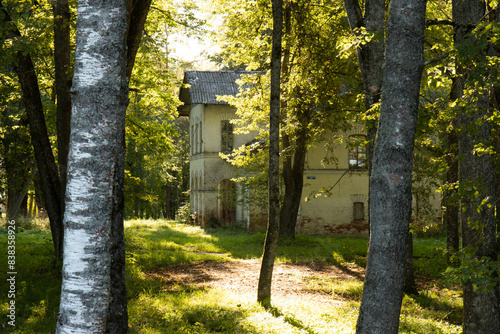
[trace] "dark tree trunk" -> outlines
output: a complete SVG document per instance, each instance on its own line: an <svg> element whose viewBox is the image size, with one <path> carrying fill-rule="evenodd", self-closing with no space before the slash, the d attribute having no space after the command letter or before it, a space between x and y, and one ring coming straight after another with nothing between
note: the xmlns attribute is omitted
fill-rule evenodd
<svg viewBox="0 0 500 334"><path fill-rule="evenodd" d="M461 131L459 137L459 181L462 187L467 187L478 191L479 196L463 196L461 200L462 248L475 250L474 256L478 258L490 258L495 264L498 254L498 246L496 232L496 220L494 211L488 208L487 202L493 200L495 195L495 170L493 157L487 154L479 155L474 153L475 144L487 142L491 139L491 125L486 122L479 126L470 126L488 116L489 106L489 92L472 81L468 76L471 69L467 68L467 63L475 60L459 53L456 73L460 75L466 87L474 87L474 102L469 104L466 110L460 110L458 117L458 124ZM485 277L487 282L497 282L493 288L486 291L475 290L472 280L466 281L463 287L464 313L464 334L500 333L500 296L497 278L498 273L494 271L493 277ZM477 42L470 33L479 22L484 19L486 8L484 1L474 0L465 2L458 0L453 0L453 18L455 25L455 44L457 48L462 43L467 43L477 48Z"/></svg>
<svg viewBox="0 0 500 334"><path fill-rule="evenodd" d="M257 301L266 307L270 307L271 303L271 289L272 277L279 233L279 158L280 104L281 47L283 19L282 8L283 3L282 0L272 0L273 20L273 31L272 44L271 67L271 86L270 109L270 126L269 149L269 201L268 222L267 231L261 267L258 284Z"/></svg>
<svg viewBox="0 0 500 334"><path fill-rule="evenodd" d="M121 150L116 158L116 170L114 176L113 209L111 219L110 248L111 262L110 273L111 279L110 294L111 298L108 310L108 321L106 331L108 333L124 333L128 332L127 298L125 274L125 255L124 232L124 172L126 147L125 130L124 125L121 131L119 146ZM144 27L151 4L151 0L127 0L126 63L125 71L127 83L127 87L130 80L136 56L142 37ZM118 117L125 119L126 107Z"/></svg>
<svg viewBox="0 0 500 334"><path fill-rule="evenodd" d="M32 167L32 161L30 161L31 153L29 140L26 128L26 124L19 124L20 126L16 129L11 129L4 138L3 143L3 165L5 170L6 182L6 192L7 196L6 207L6 215L8 219L18 216L25 216L27 207L25 201L26 196L30 186L32 179L30 175Z"/></svg>
<svg viewBox="0 0 500 334"><path fill-rule="evenodd" d="M119 149L116 158L116 170L114 176L114 181L113 204L111 216L110 250L111 260L110 274L111 278L110 296L111 298L108 311L108 320L106 333L128 333L127 293L126 288L125 263L124 223L124 172L126 148L125 133L125 123L124 125L126 106L119 115L123 122L120 136L118 144Z"/></svg>
<svg viewBox="0 0 500 334"><path fill-rule="evenodd" d="M283 160L283 165L284 197L280 212L280 237L287 239L294 239L297 219L302 195L304 167L307 150L307 126L302 124L294 145L291 146L287 135L283 135L283 147L290 147Z"/></svg>
<svg viewBox="0 0 500 334"><path fill-rule="evenodd" d="M125 113L128 102L128 81L126 75L126 40L127 16L125 2L118 0L104 2L97 0L80 0L78 6L77 29L77 46L75 56L75 74L73 82L70 148L68 160L68 177L66 197L63 278L59 316L56 333L76 332L99 333L125 333L129 330L126 321L126 295L124 287L123 224L123 174L125 150Z"/></svg>
<svg viewBox="0 0 500 334"><path fill-rule="evenodd" d="M361 8L358 0L344 0L344 4L348 18L351 30L364 27L368 33L374 34L374 38L369 42L358 47L358 59L363 81L365 100L365 110L370 111L380 100L382 92L384 60L385 60L385 41L384 43L386 9L385 8L386 0L366 0L364 18L361 12ZM377 128L377 120L368 120L367 123L368 157L368 175L371 179L374 144ZM368 201L368 222L370 222L370 198Z"/></svg>
<svg viewBox="0 0 500 334"><path fill-rule="evenodd" d="M446 228L447 238L447 242L448 258L450 258L451 253L459 250L459 229L460 225L459 220L459 207L455 198L457 193L456 188L449 188L444 192L442 201L445 208L443 215L443 223ZM448 153L446 159L448 167L448 170L446 174L446 183L449 185L455 185L458 181L458 176L459 170L457 155L458 157L458 138L456 135L455 130L451 130L448 134Z"/></svg>
<svg viewBox="0 0 500 334"><path fill-rule="evenodd" d="M56 258L62 258L62 252L63 228L62 226L60 181L57 168L48 136L45 121L42 102L34 66L30 54L24 54L19 50L16 55L17 63L15 67L15 72L18 75L30 127L31 140L40 176L41 186L45 202L45 207L49 217ZM17 29L12 23L9 15L5 10L0 0L0 13L3 19L3 23L10 28L8 37L21 36L20 32Z"/></svg>
<svg viewBox="0 0 500 334"><path fill-rule="evenodd" d="M69 147L71 108L71 83L72 79L71 56L71 49L70 24L71 16L68 0L58 0L53 2L54 30L54 51L55 79L57 102L57 119L56 123L57 129L57 138L58 160L61 189L61 215L64 216L64 202L66 186L67 172L67 163Z"/></svg>
<svg viewBox="0 0 500 334"><path fill-rule="evenodd" d="M151 0L127 0L127 11L128 15L127 20L128 23L127 28L127 69L126 67L127 78L130 80L135 61L136 55L141 42L144 27L151 4Z"/></svg>
<svg viewBox="0 0 500 334"><path fill-rule="evenodd" d="M403 292L410 295L417 295L419 294L418 290L416 286L415 279L413 263L413 234L409 231L407 239L407 251L406 255L405 274L405 278Z"/></svg>
<svg viewBox="0 0 500 334"><path fill-rule="evenodd" d="M417 119L420 84L423 67L423 47L426 4L426 0L392 0L390 5L386 52L380 118L374 152L372 175L370 180L371 188L371 232L366 275L356 333L381 333L386 334L398 332L400 311L402 299L411 207L411 181L414 141Z"/></svg>
<svg viewBox="0 0 500 334"><path fill-rule="evenodd" d="M447 230L447 250L452 251L458 251L460 246L460 228L459 205L458 201L454 198L457 194L456 188L452 188L445 192L442 200L445 207L443 218L443 222ZM453 129L449 130L447 143L448 153L446 157L446 161L448 166L448 170L446 176L446 181L448 185L456 184L459 179L458 145L458 139L457 134L454 128L457 126L457 120L453 118ZM463 95L464 85L464 76L458 76L453 79L452 86L450 92L450 101L456 101ZM449 259L452 253L448 253L448 257Z"/></svg>

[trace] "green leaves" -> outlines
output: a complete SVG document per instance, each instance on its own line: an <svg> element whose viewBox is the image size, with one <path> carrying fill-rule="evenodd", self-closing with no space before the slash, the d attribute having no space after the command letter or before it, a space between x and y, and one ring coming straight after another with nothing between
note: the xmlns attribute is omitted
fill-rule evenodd
<svg viewBox="0 0 500 334"><path fill-rule="evenodd" d="M447 286L462 285L468 282L472 283L475 291L486 292L495 289L500 280L497 274L499 269L500 269L498 261L486 256L478 257L474 255L475 249L469 248L462 251L454 253L451 258L452 263L455 263L455 266L449 266L443 274L443 281Z"/></svg>

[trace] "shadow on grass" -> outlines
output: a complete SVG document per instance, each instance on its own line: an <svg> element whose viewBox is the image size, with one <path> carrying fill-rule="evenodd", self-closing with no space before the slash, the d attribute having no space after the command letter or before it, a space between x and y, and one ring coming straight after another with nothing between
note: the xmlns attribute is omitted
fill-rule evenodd
<svg viewBox="0 0 500 334"><path fill-rule="evenodd" d="M282 312L279 308L266 304L268 305L263 305L266 310L274 317L277 318L281 318L287 323L296 328L304 331L308 333L309 334L316 334L316 332L312 329L306 325L302 324L304 323L298 319L293 315L287 314L289 315L282 313Z"/></svg>
<svg viewBox="0 0 500 334"><path fill-rule="evenodd" d="M198 334L211 333L254 333L254 327L250 324L242 325L243 320L248 317L249 311L239 305L222 304L223 300L213 293L203 288L196 288L186 285L178 285L175 291L149 291L129 301L129 316L131 333L139 333L153 328L155 332L168 333L194 333Z"/></svg>
<svg viewBox="0 0 500 334"><path fill-rule="evenodd" d="M445 314L442 319L452 324L457 325L461 325L463 322L463 306L460 304L454 303L448 299L440 298L436 296L430 296L424 292L417 295L413 295L412 298L420 307L436 312L441 312Z"/></svg>

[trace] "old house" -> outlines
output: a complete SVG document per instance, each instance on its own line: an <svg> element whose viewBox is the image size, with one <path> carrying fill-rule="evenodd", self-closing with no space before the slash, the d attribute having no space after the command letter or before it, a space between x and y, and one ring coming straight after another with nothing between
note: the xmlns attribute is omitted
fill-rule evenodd
<svg viewBox="0 0 500 334"><path fill-rule="evenodd" d="M217 99L217 96L235 95L239 90L236 80L246 72L223 71L185 71L184 82L185 86L180 90L180 98L183 103L179 110L181 115L188 116L190 120L190 167L191 209L200 224L207 224L210 219L216 219L223 225L241 223L250 228L262 227L265 220L263 213L253 212L244 201L234 201L226 200L230 196L243 197L248 195L248 189L244 189L233 180L237 174L237 168L222 159L218 153L226 152L252 141L256 134L234 134L234 126L230 121L236 117L235 108ZM369 231L367 226L368 174L366 167L366 152L363 146L354 146L349 148L342 142L329 151L320 143L308 151L304 178L305 185L301 202L300 213L296 228L298 233L309 234L365 234ZM343 134L346 140L353 140L365 135L363 127L355 127L348 133ZM330 195L311 199L306 202L307 197L325 187L331 188ZM325 164L320 163L327 154L334 154L337 163Z"/></svg>

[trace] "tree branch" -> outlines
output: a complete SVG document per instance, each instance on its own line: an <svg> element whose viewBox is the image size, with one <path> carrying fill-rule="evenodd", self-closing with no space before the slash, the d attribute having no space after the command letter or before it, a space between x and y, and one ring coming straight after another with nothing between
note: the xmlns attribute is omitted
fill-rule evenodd
<svg viewBox="0 0 500 334"><path fill-rule="evenodd" d="M363 18L359 4L358 0L344 0L344 6L346 10L347 15L351 30L352 31L357 28L359 28L363 26Z"/></svg>
<svg viewBox="0 0 500 334"><path fill-rule="evenodd" d="M426 27L429 27L435 25L448 25L454 27L456 23L450 20L441 20L435 19L433 20L427 20L426 23Z"/></svg>
<svg viewBox="0 0 500 334"><path fill-rule="evenodd" d="M435 62L437 62L448 57L450 53L448 51L447 53L440 55L434 58L424 62L424 66L430 65L431 64Z"/></svg>

